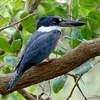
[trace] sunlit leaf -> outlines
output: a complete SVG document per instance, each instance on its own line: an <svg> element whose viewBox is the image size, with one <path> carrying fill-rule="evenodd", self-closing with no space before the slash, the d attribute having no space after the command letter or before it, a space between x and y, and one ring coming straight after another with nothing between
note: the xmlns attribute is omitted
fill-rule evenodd
<svg viewBox="0 0 100 100"><path fill-rule="evenodd" d="M98 29L99 28L99 24L97 20L89 17L86 17L81 19L83 21L87 21L89 23L90 27L91 30L94 31Z"/></svg>
<svg viewBox="0 0 100 100"><path fill-rule="evenodd" d="M79 39L75 38L70 44L72 48L74 48L78 46L81 42Z"/></svg>
<svg viewBox="0 0 100 100"><path fill-rule="evenodd" d="M3 61L3 59L5 55L5 54L1 55L0 56L0 61Z"/></svg>
<svg viewBox="0 0 100 100"><path fill-rule="evenodd" d="M61 3L66 3L68 1L64 0L56 0L56 2Z"/></svg>
<svg viewBox="0 0 100 100"><path fill-rule="evenodd" d="M36 30L36 19L31 16L32 17L30 17L25 20L21 22L21 24L25 30L26 30L31 33L35 32ZM28 13L27 12L23 12L20 17L22 19L26 17L27 15L28 17Z"/></svg>
<svg viewBox="0 0 100 100"><path fill-rule="evenodd" d="M52 6L51 7L50 3L41 2L40 4L42 5L46 12L50 10L51 10Z"/></svg>
<svg viewBox="0 0 100 100"><path fill-rule="evenodd" d="M74 18L77 18L79 14L79 8L76 6L75 5L72 9L72 14Z"/></svg>
<svg viewBox="0 0 100 100"><path fill-rule="evenodd" d="M51 10L47 12L41 16L41 17L49 15L54 15L54 10Z"/></svg>
<svg viewBox="0 0 100 100"><path fill-rule="evenodd" d="M93 19L96 20L100 25L100 16L99 18L100 14L100 11L98 10L93 10L92 12L91 10L88 16L88 17Z"/></svg>
<svg viewBox="0 0 100 100"><path fill-rule="evenodd" d="M96 7L99 2L99 0L79 0L80 5L85 8L90 9Z"/></svg>
<svg viewBox="0 0 100 100"><path fill-rule="evenodd" d="M90 11L90 10L83 7L80 7L79 11L82 16L88 16L88 15Z"/></svg>
<svg viewBox="0 0 100 100"><path fill-rule="evenodd" d="M13 51L16 51L21 49L22 42L21 39L16 39L18 40L13 40L12 44L11 45Z"/></svg>
<svg viewBox="0 0 100 100"><path fill-rule="evenodd" d="M32 93L36 90L35 86L30 86L32 87L28 87L27 90L27 91Z"/></svg>
<svg viewBox="0 0 100 100"><path fill-rule="evenodd" d="M25 3L24 1L20 0L15 0L13 3L12 1L13 13L15 15L24 7Z"/></svg>
<svg viewBox="0 0 100 100"><path fill-rule="evenodd" d="M10 44L3 38L0 38L0 48L5 51L10 52L12 52Z"/></svg>
<svg viewBox="0 0 100 100"><path fill-rule="evenodd" d="M10 73L11 71L9 67L5 67L7 68L3 68L2 71L4 74Z"/></svg>
<svg viewBox="0 0 100 100"><path fill-rule="evenodd" d="M10 20L10 18L9 17L5 17L5 19L0 17L0 27L2 27L9 22L6 20Z"/></svg>
<svg viewBox="0 0 100 100"><path fill-rule="evenodd" d="M25 35L27 36L24 35L23 37L25 45L29 39L31 36L32 35Z"/></svg>
<svg viewBox="0 0 100 100"><path fill-rule="evenodd" d="M67 14L69 13L60 7L56 7L55 10L55 15L59 16L65 19L68 19L68 15Z"/></svg>

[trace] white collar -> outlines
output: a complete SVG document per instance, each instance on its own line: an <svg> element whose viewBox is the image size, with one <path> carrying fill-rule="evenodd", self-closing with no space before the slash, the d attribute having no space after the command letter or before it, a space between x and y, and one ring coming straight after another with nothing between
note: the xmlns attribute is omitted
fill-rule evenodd
<svg viewBox="0 0 100 100"><path fill-rule="evenodd" d="M48 26L50 27L41 26L40 29L39 27L37 31L44 32L49 32L53 30L57 30L61 31L63 28L64 27L56 26Z"/></svg>

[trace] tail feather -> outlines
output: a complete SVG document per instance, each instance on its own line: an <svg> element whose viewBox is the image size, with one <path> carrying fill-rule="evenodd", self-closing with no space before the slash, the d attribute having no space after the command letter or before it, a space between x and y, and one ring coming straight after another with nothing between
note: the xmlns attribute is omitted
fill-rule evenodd
<svg viewBox="0 0 100 100"><path fill-rule="evenodd" d="M16 72L15 76L14 76L8 84L6 88L6 90L10 90L14 88L14 87L17 83L24 73L25 72Z"/></svg>

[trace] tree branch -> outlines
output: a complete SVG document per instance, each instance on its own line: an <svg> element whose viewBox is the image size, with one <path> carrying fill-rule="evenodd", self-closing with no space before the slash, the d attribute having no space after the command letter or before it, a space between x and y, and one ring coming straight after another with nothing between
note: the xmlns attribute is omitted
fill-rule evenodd
<svg viewBox="0 0 100 100"><path fill-rule="evenodd" d="M36 100L36 98L32 95L23 89L21 89L17 91L22 95L22 96L28 100Z"/></svg>
<svg viewBox="0 0 100 100"><path fill-rule="evenodd" d="M80 75L72 89L69 95L66 100L69 100L71 97L73 93L73 90L74 92L76 85L77 87L78 82L82 76L83 75Z"/></svg>
<svg viewBox="0 0 100 100"><path fill-rule="evenodd" d="M66 73L69 72L77 67L91 58L96 57L94 56L99 56L100 54L100 39L96 39L98 40L93 40L83 43L82 43L77 47L71 51L60 58L57 59L53 61L46 63L48 62L43 63L33 67L26 71L22 78L20 80L17 84L14 89L10 91L6 91L5 89L7 85L10 80L14 75L14 73L9 74L5 75L0 74L0 94L6 95L7 94L14 91L19 89L24 88L31 85L44 81L48 80L61 75Z"/></svg>
<svg viewBox="0 0 100 100"><path fill-rule="evenodd" d="M10 25L8 25L2 28L0 28L0 32L1 31L5 29L13 26L14 28L14 24L15 25L21 22L34 15L35 14L37 13L34 12L28 15L24 18L12 24L11 22ZM17 29L16 28L16 30L17 30Z"/></svg>
<svg viewBox="0 0 100 100"><path fill-rule="evenodd" d="M37 95L36 95L29 93L23 89L21 89L17 91L27 100L48 100L50 99L48 98L44 98L46 99L42 98L42 95L45 93L41 93L38 98L39 99L37 99Z"/></svg>

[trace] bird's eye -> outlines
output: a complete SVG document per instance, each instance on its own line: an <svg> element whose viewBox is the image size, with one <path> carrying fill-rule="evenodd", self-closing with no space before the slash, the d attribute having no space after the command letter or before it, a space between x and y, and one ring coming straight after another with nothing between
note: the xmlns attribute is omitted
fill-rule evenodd
<svg viewBox="0 0 100 100"><path fill-rule="evenodd" d="M57 24L61 21L57 18L54 18L52 19L53 23Z"/></svg>

